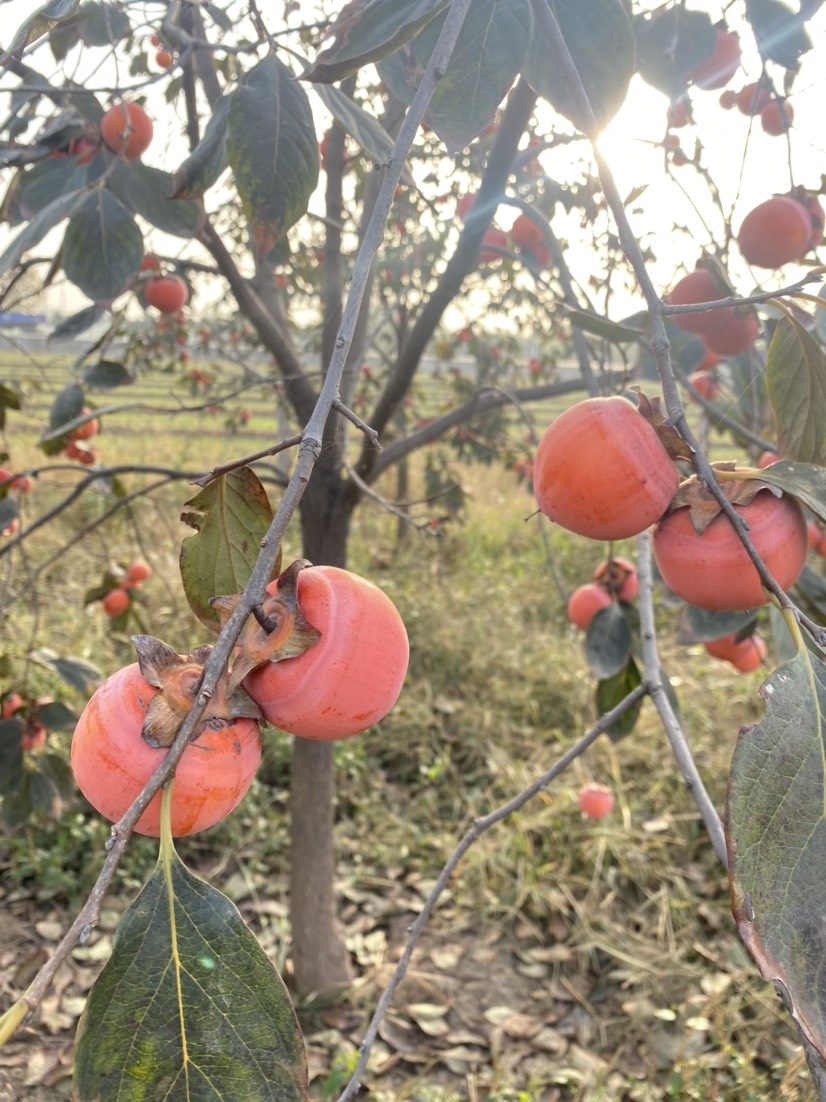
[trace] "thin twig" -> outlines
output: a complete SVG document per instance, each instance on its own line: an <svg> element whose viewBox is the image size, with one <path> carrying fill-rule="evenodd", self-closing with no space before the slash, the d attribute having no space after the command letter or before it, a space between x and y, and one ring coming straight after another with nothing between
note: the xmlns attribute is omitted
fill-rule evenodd
<svg viewBox="0 0 826 1102"><path fill-rule="evenodd" d="M209 473L192 481L194 485L205 487L219 477L243 466L247 466L264 458L275 455L292 447L300 445L303 439L303 433L297 433L268 448L250 454L244 457L213 468Z"/></svg>

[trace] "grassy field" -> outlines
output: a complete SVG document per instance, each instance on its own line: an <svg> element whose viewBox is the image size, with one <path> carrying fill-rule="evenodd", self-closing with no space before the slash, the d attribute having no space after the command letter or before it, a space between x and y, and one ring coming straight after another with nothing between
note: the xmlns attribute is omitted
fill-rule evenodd
<svg viewBox="0 0 826 1102"><path fill-rule="evenodd" d="M801 1051L774 992L761 982L733 928L726 881L649 704L632 735L617 745L601 739L562 779L471 848L431 922L380 1036L362 1097L381 1102L654 1102L670 1098L743 1102L813 1099ZM369 1017L438 871L469 824L522 790L590 726L596 716L580 639L568 624L547 556L567 589L587 580L603 549L549 528L541 541L530 495L509 470L466 467L461 474L469 495L465 517L435 535L412 532L399 540L396 520L369 503L356 516L350 566L384 586L403 614L411 639L411 670L398 706L379 728L339 746L338 845L340 915L358 978L342 1005L301 1007L315 1099L337 1097ZM81 656L109 672L132 658L129 640L114 636L98 605L82 608L83 595L109 565L143 555L156 571L143 590L142 626L182 651L204 640L182 596L177 569L181 506L194 489L185 482L170 482L71 544L111 503L107 492L89 493L28 541L25 554L0 558L6 614L5 649L18 672L35 645ZM107 829L78 800L61 815L0 838L0 999L10 999L64 927L97 873ZM217 828L180 844L183 859L233 897L271 957L290 979L287 880L289 737L268 731L263 769L244 805ZM67 1099L73 1030L86 993L109 950L117 919L154 861L154 843L136 838L105 903L100 930L69 961L35 1020L0 1056L0 1099ZM760 717L759 674L739 676L678 640L679 610L665 603L658 609L664 662L675 684L691 746L718 807L722 807L729 759L739 727ZM269 423L260 403L248 427L231 434L220 415L131 412L106 418L99 443L102 462L182 466L195 472L263 445ZM5 440L16 468L45 466L34 444L58 376L56 364L31 386L31 405L9 417ZM23 511L25 523L58 500L81 474L66 466L40 475ZM599 824L583 820L575 804L579 785L591 778L610 784L617 794L615 812ZM128 395L149 407L169 406L170 390L155 378ZM48 673L30 668L37 690L53 694L60 687ZM137 474L124 476L130 491L146 480ZM292 532L286 562L301 551Z"/></svg>

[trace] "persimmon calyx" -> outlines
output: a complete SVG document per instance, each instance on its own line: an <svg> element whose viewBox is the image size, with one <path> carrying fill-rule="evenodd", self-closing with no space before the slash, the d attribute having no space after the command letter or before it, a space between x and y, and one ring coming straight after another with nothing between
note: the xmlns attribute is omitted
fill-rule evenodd
<svg viewBox="0 0 826 1102"><path fill-rule="evenodd" d="M297 595L297 584L300 571L312 565L307 559L297 559L277 578L277 594L265 598L259 607L259 615L250 620L239 643L239 651L228 679L229 692L237 691L244 679L255 669L269 661L275 662L301 655L321 638L321 632L309 623L300 608ZM239 603L241 594L211 598L209 604L216 610L222 625Z"/></svg>
<svg viewBox="0 0 826 1102"><path fill-rule="evenodd" d="M628 389L636 395L638 411L653 428L668 454L674 460L691 460L691 449L661 409L661 400L659 396L649 399L642 391L639 386L633 386Z"/></svg>
<svg viewBox="0 0 826 1102"><path fill-rule="evenodd" d="M702 484L694 475L682 482L668 509L669 513L679 508L688 508L692 525L698 535L702 535L709 525L721 511L721 504ZM782 496L782 490L758 479L749 478L740 480L726 480L719 484L723 494L732 505L749 505L761 490L769 489L778 498ZM716 469L731 471L735 469L735 463L727 462L711 465Z"/></svg>
<svg viewBox="0 0 826 1102"><path fill-rule="evenodd" d="M210 645L198 646L189 655L181 656L164 642L151 636L132 636L141 674L148 683L159 690L149 701L141 733L143 740L154 748L166 748L170 746L195 701L203 680L204 664L212 650ZM206 728L214 729L229 725L239 717L261 719L260 710L245 691L239 687L233 691L225 674L219 681L211 698L206 712L196 729L194 739Z"/></svg>

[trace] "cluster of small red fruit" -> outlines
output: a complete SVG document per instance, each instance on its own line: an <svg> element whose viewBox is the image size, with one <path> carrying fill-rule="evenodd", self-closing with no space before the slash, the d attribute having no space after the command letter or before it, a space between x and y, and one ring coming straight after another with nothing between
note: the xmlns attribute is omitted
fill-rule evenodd
<svg viewBox="0 0 826 1102"><path fill-rule="evenodd" d="M527 254L537 268L544 268L548 266L551 258L542 228L527 214L523 212L515 220L508 234L494 227L490 227L483 236L479 258L481 263L490 263L502 258L513 247L517 247L523 254ZM456 216L463 222L467 220L476 200L476 195L462 195L456 205Z"/></svg>
<svg viewBox="0 0 826 1102"><path fill-rule="evenodd" d="M83 406L80 416L88 417L86 421L68 434L68 442L62 453L64 457L74 460L84 465L92 465L96 463L99 457L97 450L86 442L101 432L99 418L91 416L92 410L87 406Z"/></svg>
<svg viewBox="0 0 826 1102"><path fill-rule="evenodd" d="M143 582L152 576L152 569L144 560L138 559L130 564L122 580L100 599L104 612L111 617L120 616L130 608L132 600L132 592L141 588Z"/></svg>

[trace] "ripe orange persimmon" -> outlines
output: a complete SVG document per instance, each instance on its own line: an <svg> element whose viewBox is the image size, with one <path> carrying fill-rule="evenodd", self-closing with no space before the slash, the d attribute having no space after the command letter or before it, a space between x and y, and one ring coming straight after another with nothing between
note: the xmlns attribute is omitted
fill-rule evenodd
<svg viewBox="0 0 826 1102"><path fill-rule="evenodd" d="M691 384L700 396L709 401L715 401L719 396L720 391L719 384L714 376L704 371L696 371L688 377L688 383Z"/></svg>
<svg viewBox="0 0 826 1102"><path fill-rule="evenodd" d="M105 612L108 616L113 617L120 615L128 609L130 602L129 592L122 588L115 588L107 593L102 599L102 606Z"/></svg>
<svg viewBox="0 0 826 1102"><path fill-rule="evenodd" d="M99 421L97 417L89 419L69 433L69 441L87 440L98 434L100 427ZM81 412L81 416L87 416L91 413L91 409L87 406L83 406Z"/></svg>
<svg viewBox="0 0 826 1102"><path fill-rule="evenodd" d="M284 731L311 740L347 739L380 721L396 703L405 678L409 657L409 646L405 626L394 604L380 588L353 572L329 566L315 566L299 571L297 589L298 604L306 620L321 633L320 639L297 657L267 662L245 677L244 687L270 723ZM269 592L275 595L278 583L270 583Z"/></svg>
<svg viewBox="0 0 826 1102"><path fill-rule="evenodd" d="M143 677L136 662L114 673L96 690L80 716L71 744L71 767L80 790L101 815L115 823L130 806L167 752L151 747L140 735L150 701L159 691ZM259 763L261 748L257 721L245 718L227 722L212 716L185 751L176 769L172 801L172 832L174 836L192 835L217 823L238 805L249 787ZM161 794L157 793L137 822L137 833L159 836Z"/></svg>
<svg viewBox="0 0 826 1102"><path fill-rule="evenodd" d="M544 233L538 224L523 211L515 220L510 231L511 240L518 247L529 250L535 250L540 247L544 247Z"/></svg>
<svg viewBox="0 0 826 1102"><path fill-rule="evenodd" d="M622 602L629 602L636 598L639 592L639 581L636 569L632 562L624 558L616 557L609 560L603 560L594 571L593 579L603 588Z"/></svg>
<svg viewBox="0 0 826 1102"><path fill-rule="evenodd" d="M762 128L766 133L772 136L780 136L784 134L790 129L794 116L793 106L785 100L773 99L760 110L760 120Z"/></svg>
<svg viewBox="0 0 826 1102"><path fill-rule="evenodd" d="M127 569L127 579L131 582L135 582L140 583L148 579L152 574L152 568L143 559L139 559L132 562Z"/></svg>
<svg viewBox="0 0 826 1102"><path fill-rule="evenodd" d="M718 639L706 642L704 648L708 654L715 658L729 662L743 672L758 669L768 652L765 641L755 633L739 640L734 632Z"/></svg>
<svg viewBox="0 0 826 1102"><path fill-rule="evenodd" d="M776 268L803 256L811 245L813 229L810 214L802 204L787 196L776 196L760 204L746 215L737 236L738 244L744 259L749 263L764 268Z"/></svg>
<svg viewBox="0 0 826 1102"><path fill-rule="evenodd" d="M533 485L538 507L550 519L571 531L594 539L615 540L639 534L663 515L679 485L677 470L655 430L630 401L621 397L587 399L568 409L553 420L541 439L534 462Z"/></svg>
<svg viewBox="0 0 826 1102"><path fill-rule="evenodd" d="M508 249L508 240L507 236L504 232L491 227L485 233L482 239L481 250L479 256L480 262L487 263L502 259L502 252Z"/></svg>
<svg viewBox="0 0 826 1102"><path fill-rule="evenodd" d="M760 456L757 462L758 469L764 469L769 466L778 461L779 457L777 453L766 449Z"/></svg>
<svg viewBox="0 0 826 1102"><path fill-rule="evenodd" d="M752 609L766 604L767 598L756 570L728 518L722 514L716 515L700 535L694 528L688 508L680 507L663 517L654 530L652 542L654 556L664 583L688 603L704 609L730 611ZM747 524L750 538L769 571L781 587L787 588L798 578L805 562L808 544L805 518L796 499L787 495L776 497L770 490L760 490L750 503L734 505L736 510Z"/></svg>
<svg viewBox="0 0 826 1102"><path fill-rule="evenodd" d="M715 276L712 272L704 268L698 268L678 281L664 300L670 305L690 305L717 300L728 296L730 292ZM673 315L672 319L675 325L687 332L702 335L713 333L732 320L734 316L734 307L728 306L697 313Z"/></svg>
<svg viewBox="0 0 826 1102"><path fill-rule="evenodd" d="M121 154L128 160L136 159L146 150L151 142L153 134L152 122L142 107L133 103L122 103L109 108L103 115L100 122L100 132L103 142L112 153Z"/></svg>
<svg viewBox="0 0 826 1102"><path fill-rule="evenodd" d="M704 90L716 90L725 86L740 66L741 52L738 35L723 26L717 26L713 53L688 72L688 76L695 86Z"/></svg>
<svg viewBox="0 0 826 1102"><path fill-rule="evenodd" d="M753 345L760 333L760 325L756 316L751 313L736 313L734 318L727 324L710 334L704 335L701 339L708 349L721 356L733 356L741 354Z"/></svg>
<svg viewBox="0 0 826 1102"><path fill-rule="evenodd" d="M155 62L158 67L162 69L169 69L172 65L174 61L174 56L168 49L159 49L155 56Z"/></svg>
<svg viewBox="0 0 826 1102"><path fill-rule="evenodd" d="M610 606L612 602L611 596L601 585L592 582L583 585L574 590L567 603L567 617L572 624L581 630L585 631L596 613L601 609Z"/></svg>
<svg viewBox="0 0 826 1102"><path fill-rule="evenodd" d="M600 819L607 817L613 809L614 799L611 789L606 786L594 783L588 783L580 791L578 797L579 808L587 818Z"/></svg>
<svg viewBox="0 0 826 1102"><path fill-rule="evenodd" d="M155 307L165 314L170 314L182 308L188 301L189 293L186 283L179 276L166 276L148 280L145 286L144 295L147 303Z"/></svg>
<svg viewBox="0 0 826 1102"><path fill-rule="evenodd" d="M737 106L741 113L750 116L756 116L767 104L771 102L772 96L771 90L765 82L751 82L743 87L737 95Z"/></svg>

